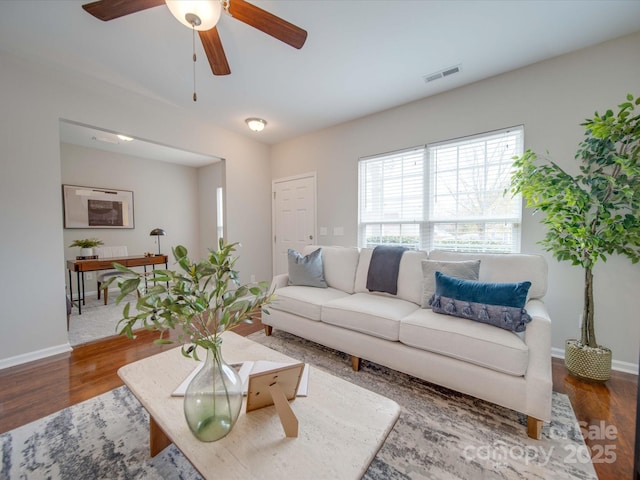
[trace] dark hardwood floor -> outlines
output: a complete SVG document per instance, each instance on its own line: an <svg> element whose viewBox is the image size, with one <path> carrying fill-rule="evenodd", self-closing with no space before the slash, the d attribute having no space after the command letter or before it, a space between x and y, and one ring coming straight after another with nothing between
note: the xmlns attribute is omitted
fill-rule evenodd
<svg viewBox="0 0 640 480"><path fill-rule="evenodd" d="M554 358L552 363L553 373L553 389L558 392L568 394L586 443L590 451L595 468L600 480L633 479L635 438L637 385L638 377L635 375L614 371L610 380L604 384L588 383L577 379L568 374L563 360Z"/></svg>
<svg viewBox="0 0 640 480"><path fill-rule="evenodd" d="M9 368L0 370L0 434L69 406L83 401L122 385L116 372L121 366L175 346L154 344L157 333L141 331L135 340L117 336L76 347L72 352ZM562 360L553 359L553 380L554 390L568 395L594 459L594 464L600 480L631 479L633 470L637 384L637 376L618 372L614 372L611 380L605 384L589 384L569 376ZM263 328L259 320L252 324L243 324L236 327L236 333L247 335ZM569 461L571 452L567 452Z"/></svg>

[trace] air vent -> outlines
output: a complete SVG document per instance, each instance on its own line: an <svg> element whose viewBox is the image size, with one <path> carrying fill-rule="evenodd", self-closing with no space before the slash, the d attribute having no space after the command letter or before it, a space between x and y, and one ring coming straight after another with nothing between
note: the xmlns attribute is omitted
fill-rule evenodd
<svg viewBox="0 0 640 480"><path fill-rule="evenodd" d="M427 83L455 74L461 71L461 64L449 67L440 71L429 74L423 76L424 81Z"/></svg>

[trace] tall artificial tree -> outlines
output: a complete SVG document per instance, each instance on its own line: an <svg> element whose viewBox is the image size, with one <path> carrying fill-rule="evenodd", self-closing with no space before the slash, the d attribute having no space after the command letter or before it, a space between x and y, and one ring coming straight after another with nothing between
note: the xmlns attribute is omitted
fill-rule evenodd
<svg viewBox="0 0 640 480"><path fill-rule="evenodd" d="M539 243L559 261L568 261L584 269L584 303L580 345L597 348L594 323L593 268L599 260L606 261L608 256L615 254L626 256L635 264L640 260L640 116L636 108L640 103L640 97L636 99L630 93L616 114L610 109L601 115L597 112L582 124L585 128L585 137L579 145L575 158L579 163L579 173L573 176L548 158L540 159L531 149L515 159L515 170L512 175L511 194L522 194L527 206L545 214L541 221L547 228L546 236Z"/></svg>

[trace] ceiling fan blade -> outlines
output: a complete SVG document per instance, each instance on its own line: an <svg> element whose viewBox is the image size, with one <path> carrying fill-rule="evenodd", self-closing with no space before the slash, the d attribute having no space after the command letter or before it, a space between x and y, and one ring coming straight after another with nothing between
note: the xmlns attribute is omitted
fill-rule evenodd
<svg viewBox="0 0 640 480"><path fill-rule="evenodd" d="M144 10L165 4L165 0L100 0L94 2L82 5L82 8L90 14L103 21L107 21Z"/></svg>
<svg viewBox="0 0 640 480"><path fill-rule="evenodd" d="M228 11L231 16L295 48L300 49L305 43L307 36L306 31L264 10L243 0L230 0Z"/></svg>
<svg viewBox="0 0 640 480"><path fill-rule="evenodd" d="M213 29L198 32L206 54L213 73L215 75L227 75L231 73L230 69L221 41L219 34L216 27L211 28Z"/></svg>

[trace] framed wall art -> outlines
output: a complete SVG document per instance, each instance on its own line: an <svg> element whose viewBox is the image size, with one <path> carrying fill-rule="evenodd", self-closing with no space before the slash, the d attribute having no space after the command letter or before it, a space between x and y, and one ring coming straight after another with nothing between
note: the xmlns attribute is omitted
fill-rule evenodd
<svg viewBox="0 0 640 480"><path fill-rule="evenodd" d="M95 187L68 185L62 185L63 193L64 227L69 229L78 228L88 229L98 228L134 229L134 207L132 191Z"/></svg>

